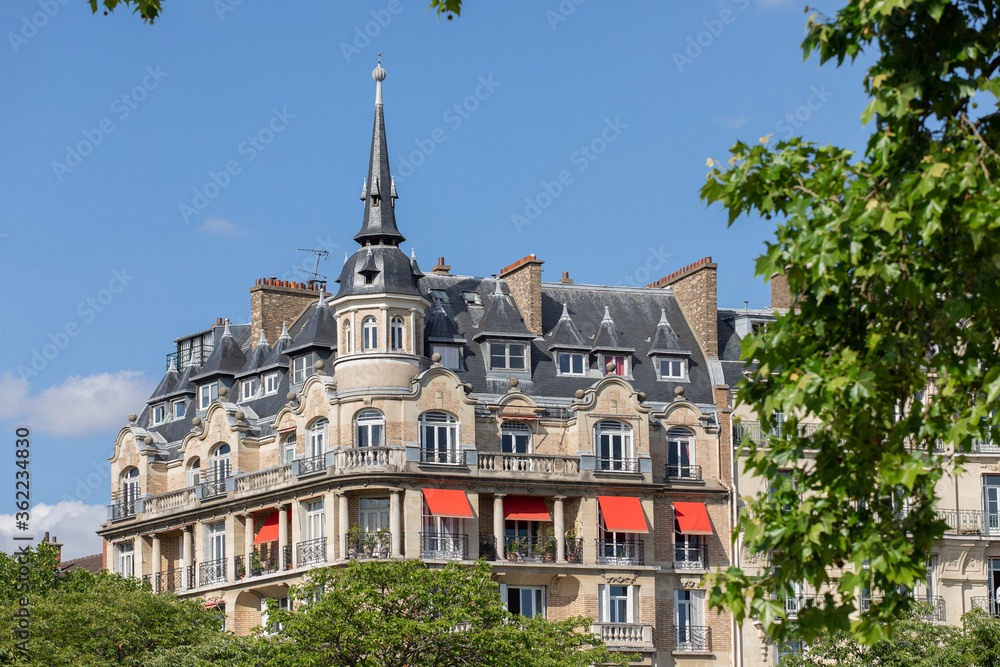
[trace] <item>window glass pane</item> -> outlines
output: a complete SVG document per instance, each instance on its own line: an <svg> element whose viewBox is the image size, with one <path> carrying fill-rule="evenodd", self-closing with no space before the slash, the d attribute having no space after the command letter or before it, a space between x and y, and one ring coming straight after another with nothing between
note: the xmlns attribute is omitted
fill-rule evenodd
<svg viewBox="0 0 1000 667"><path fill-rule="evenodd" d="M564 374L573 372L572 369L572 355L563 353L559 355L560 363L560 372Z"/></svg>
<svg viewBox="0 0 1000 667"><path fill-rule="evenodd" d="M490 348L491 355L490 362L491 368L496 369L501 369L506 368L506 360L505 356L506 348L505 344L491 343Z"/></svg>
<svg viewBox="0 0 1000 667"><path fill-rule="evenodd" d="M509 368L514 369L525 369L525 346L522 344L508 344L510 365Z"/></svg>

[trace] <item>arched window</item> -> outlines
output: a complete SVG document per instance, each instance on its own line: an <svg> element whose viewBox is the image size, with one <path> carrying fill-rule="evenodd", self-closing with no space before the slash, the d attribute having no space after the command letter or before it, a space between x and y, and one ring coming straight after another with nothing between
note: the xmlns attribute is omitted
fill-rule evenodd
<svg viewBox="0 0 1000 667"><path fill-rule="evenodd" d="M211 480L216 481L220 481L230 476L231 472L231 467L230 456L231 450L228 444L223 443L217 446L212 452L209 458L209 468L207 476Z"/></svg>
<svg viewBox="0 0 1000 667"><path fill-rule="evenodd" d="M356 421L356 430L355 447L363 447L384 446L384 439L385 419L383 413L376 409L366 409L361 411L357 414Z"/></svg>
<svg viewBox="0 0 1000 667"><path fill-rule="evenodd" d="M343 354L350 354L353 350L353 332L351 320L346 318L344 325Z"/></svg>
<svg viewBox="0 0 1000 667"><path fill-rule="evenodd" d="M282 464L289 464L296 458L297 438L295 433L291 433L282 439L281 460Z"/></svg>
<svg viewBox="0 0 1000 667"><path fill-rule="evenodd" d="M685 428L674 427L667 432L667 477L674 479L701 479L700 468L696 465L695 452L695 438L694 433Z"/></svg>
<svg viewBox="0 0 1000 667"><path fill-rule="evenodd" d="M458 464L463 462L459 457L458 419L452 415L438 411L424 413L420 417L420 426L422 461L429 463Z"/></svg>
<svg viewBox="0 0 1000 667"><path fill-rule="evenodd" d="M187 486L197 486L200 482L200 460L198 457L194 457L188 461L186 468L186 482Z"/></svg>
<svg viewBox="0 0 1000 667"><path fill-rule="evenodd" d="M321 456L325 453L328 427L328 420L324 419L319 419L314 422L310 428L307 446L306 456L312 458Z"/></svg>
<svg viewBox="0 0 1000 667"><path fill-rule="evenodd" d="M139 495L139 472L137 468L133 467L129 467L122 472L120 484L120 492L118 509L121 517L133 516L135 513L135 502Z"/></svg>
<svg viewBox="0 0 1000 667"><path fill-rule="evenodd" d="M637 462L634 458L633 436L631 427L621 422L612 420L602 420L595 425L595 441L599 470L636 472L638 468Z"/></svg>
<svg viewBox="0 0 1000 667"><path fill-rule="evenodd" d="M531 439L532 433L530 428L524 422L505 422L501 428L501 451L504 453L523 454L527 454L531 453Z"/></svg>
<svg viewBox="0 0 1000 667"><path fill-rule="evenodd" d="M403 319L395 315L391 320L391 350L401 350L403 347Z"/></svg>
<svg viewBox="0 0 1000 667"><path fill-rule="evenodd" d="M377 348L378 344L378 326L375 318L370 316L363 319L363 350L369 350Z"/></svg>

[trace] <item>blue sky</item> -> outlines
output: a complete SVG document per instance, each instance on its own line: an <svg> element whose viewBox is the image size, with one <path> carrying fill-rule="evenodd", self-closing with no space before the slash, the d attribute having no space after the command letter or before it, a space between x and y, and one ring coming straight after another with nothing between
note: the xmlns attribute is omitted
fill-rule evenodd
<svg viewBox="0 0 1000 667"><path fill-rule="evenodd" d="M96 529L111 491L106 471L115 436L161 376L175 337L206 328L218 317L249 321L249 288L259 277L302 279L311 259L297 248L325 248L332 254L319 272L335 276L361 222L360 188L367 168L374 100L373 68L379 51L388 76L383 88L390 157L398 188L398 225L426 271L443 255L456 273L488 275L532 252L545 262L543 279L554 281L566 270L579 283L641 285L710 254L718 264L719 305L765 307L770 291L753 273L754 262L774 223L744 219L728 229L723 211L703 205L698 196L709 156L724 162L733 141L800 134L815 142L863 147L861 69L802 60L804 2L775 0L637 3L553 0L513 5L470 0L461 19L440 22L419 0L301 3L164 0L165 14L151 27L123 10L112 16L92 15L86 0L6 0L0 5L3 159L0 163L0 261L6 286L1 296L5 323L0 356L0 431L10 443L17 423L33 430L32 487L36 527L60 536L70 557L99 551ZM13 512L13 454L4 477L0 512ZM0 516L0 549L10 544L10 517ZM842 3L811 2L831 14Z"/></svg>

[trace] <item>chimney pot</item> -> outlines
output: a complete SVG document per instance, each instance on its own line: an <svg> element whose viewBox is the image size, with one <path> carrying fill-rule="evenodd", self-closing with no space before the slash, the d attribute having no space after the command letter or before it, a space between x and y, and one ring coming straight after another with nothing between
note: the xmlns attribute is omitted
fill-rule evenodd
<svg viewBox="0 0 1000 667"><path fill-rule="evenodd" d="M220 326L224 324L223 319L224 318L218 317L216 323L216 325Z"/></svg>
<svg viewBox="0 0 1000 667"><path fill-rule="evenodd" d="M442 256L438 258L438 264L440 265L444 265L445 263L445 258Z"/></svg>

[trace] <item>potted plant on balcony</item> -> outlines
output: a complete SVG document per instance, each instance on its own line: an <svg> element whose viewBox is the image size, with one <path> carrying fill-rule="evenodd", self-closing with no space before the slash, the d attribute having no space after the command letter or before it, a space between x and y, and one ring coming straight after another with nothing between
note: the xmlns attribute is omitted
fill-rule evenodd
<svg viewBox="0 0 1000 667"><path fill-rule="evenodd" d="M522 555L521 552L525 549L527 540L524 538L513 538L515 539L506 540L505 550L506 554L506 559L511 562L515 562Z"/></svg>
<svg viewBox="0 0 1000 667"><path fill-rule="evenodd" d="M354 561L358 556L359 547L361 547L361 532L359 524L354 524L347 530L347 558Z"/></svg>
<svg viewBox="0 0 1000 667"><path fill-rule="evenodd" d="M260 576L262 572L262 562L258 551L255 550L250 553L250 572L251 576Z"/></svg>
<svg viewBox="0 0 1000 667"><path fill-rule="evenodd" d="M580 555L575 547L575 542L570 548L570 541L575 541L577 537L576 525L573 525L566 531L564 536L566 540L567 548L566 553L567 561L570 563L577 563L581 562Z"/></svg>
<svg viewBox="0 0 1000 667"><path fill-rule="evenodd" d="M552 527L548 526L542 529L540 546L542 547L544 562L549 563L555 562L557 547L557 542Z"/></svg>
<svg viewBox="0 0 1000 667"><path fill-rule="evenodd" d="M375 533L376 545L373 557L385 559L389 557L391 552L391 539L390 532L388 527L382 527Z"/></svg>
<svg viewBox="0 0 1000 667"><path fill-rule="evenodd" d="M492 541L485 537L481 537L480 541L479 554L479 558L494 559L494 547Z"/></svg>

